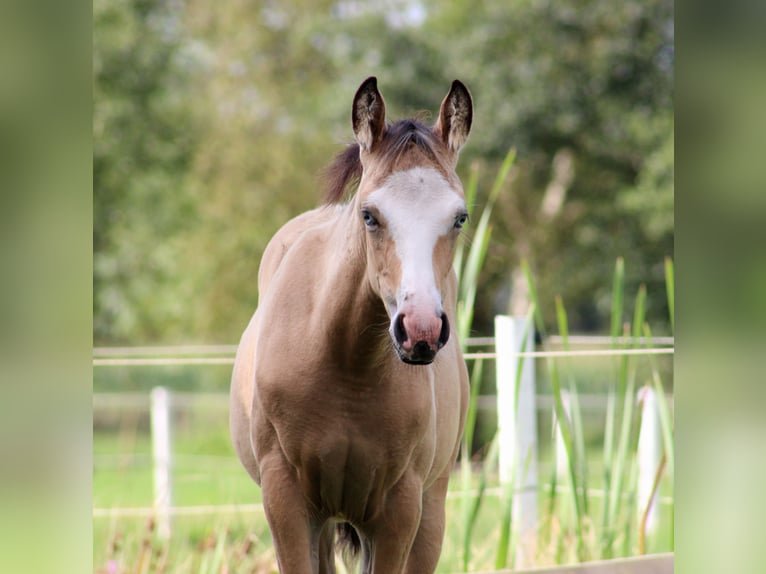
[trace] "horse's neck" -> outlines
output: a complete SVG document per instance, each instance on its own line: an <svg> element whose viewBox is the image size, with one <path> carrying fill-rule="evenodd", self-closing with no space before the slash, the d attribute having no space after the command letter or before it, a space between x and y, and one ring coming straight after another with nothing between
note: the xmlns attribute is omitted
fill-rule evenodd
<svg viewBox="0 0 766 574"><path fill-rule="evenodd" d="M339 214L340 221L334 226L332 241L328 242L338 251L330 258L331 262L326 279L324 290L323 321L326 325L327 342L332 348L332 356L340 363L349 368L378 365L391 351L388 330L389 320L382 302L372 289L368 281L364 230L357 220L358 211L352 203Z"/></svg>

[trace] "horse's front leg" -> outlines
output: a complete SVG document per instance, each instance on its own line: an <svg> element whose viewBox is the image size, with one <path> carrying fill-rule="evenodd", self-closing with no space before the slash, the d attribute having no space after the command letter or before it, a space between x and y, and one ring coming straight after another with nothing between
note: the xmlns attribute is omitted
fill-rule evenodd
<svg viewBox="0 0 766 574"><path fill-rule="evenodd" d="M260 467L264 509L270 528L280 574L312 574L318 572L317 548L319 532L312 517L293 469L280 453L266 455L261 462Z"/></svg>
<svg viewBox="0 0 766 574"><path fill-rule="evenodd" d="M422 487L421 481L406 474L388 495L385 508L365 529L370 543L370 561L372 565L371 574L403 574L421 517Z"/></svg>
<svg viewBox="0 0 766 574"><path fill-rule="evenodd" d="M406 574L432 574L436 569L440 557L445 530L445 504L449 477L449 473L444 474L423 495L422 515L419 526L407 563Z"/></svg>

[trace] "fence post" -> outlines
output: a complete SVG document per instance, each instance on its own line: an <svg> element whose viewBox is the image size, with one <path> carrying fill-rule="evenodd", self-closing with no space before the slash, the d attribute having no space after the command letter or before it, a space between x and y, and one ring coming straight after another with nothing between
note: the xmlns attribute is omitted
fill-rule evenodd
<svg viewBox="0 0 766 574"><path fill-rule="evenodd" d="M158 536L163 539L169 538L171 530L170 519L171 493L171 451L170 428L170 394L168 390L162 387L154 387L151 392L151 429L153 454L154 504L156 515Z"/></svg>
<svg viewBox="0 0 766 574"><path fill-rule="evenodd" d="M501 483L506 484L515 477L516 491L513 502L513 522L516 533L516 567L523 567L532 563L535 551L537 516L537 451L534 359L518 357L518 352L529 352L533 351L534 329L532 325L527 326L527 317L495 316L498 426L499 442L499 470ZM521 359L523 363L519 384L518 403L516 405L516 375ZM526 340L522 340L526 329L527 333Z"/></svg>
<svg viewBox="0 0 766 574"><path fill-rule="evenodd" d="M658 399L655 390L648 386L644 386L639 392L639 399L641 403L641 423L637 448L638 470L637 499L639 521L649 503L651 505L647 514L646 533L653 533L657 527L657 506L658 492L650 499L655 479L662 456L662 441Z"/></svg>

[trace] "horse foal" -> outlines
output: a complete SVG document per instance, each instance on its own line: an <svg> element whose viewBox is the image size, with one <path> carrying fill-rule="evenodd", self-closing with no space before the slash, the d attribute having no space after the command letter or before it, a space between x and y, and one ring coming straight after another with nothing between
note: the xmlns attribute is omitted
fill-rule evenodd
<svg viewBox="0 0 766 574"><path fill-rule="evenodd" d="M456 241L468 217L463 190L455 171L459 151L469 135L473 103L466 87L456 80L442 103L435 127L410 119L386 124L384 102L373 76L361 84L352 102L352 124L355 140L328 169L328 204L294 218L275 234L265 250L258 276L260 303L241 339L232 377L230 426L235 450L248 473L260 486L281 574L335 573L334 548L338 531L360 549L363 574L432 574L439 559L445 526L444 508L449 477L458 453L468 397L467 368L451 326L455 321L457 281L452 265ZM356 192L344 202L344 191L354 183Z"/></svg>

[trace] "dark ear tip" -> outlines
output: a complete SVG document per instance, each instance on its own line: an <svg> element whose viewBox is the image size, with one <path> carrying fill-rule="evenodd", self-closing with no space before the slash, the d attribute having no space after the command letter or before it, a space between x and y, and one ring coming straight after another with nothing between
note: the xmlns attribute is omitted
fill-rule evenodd
<svg viewBox="0 0 766 574"><path fill-rule="evenodd" d="M370 76L362 82L358 90L359 93L366 91L373 90L377 90L377 80L376 76Z"/></svg>
<svg viewBox="0 0 766 574"><path fill-rule="evenodd" d="M460 80L456 79L452 82L451 89L452 93L458 91L463 93L470 101L472 98L470 92L466 86Z"/></svg>

